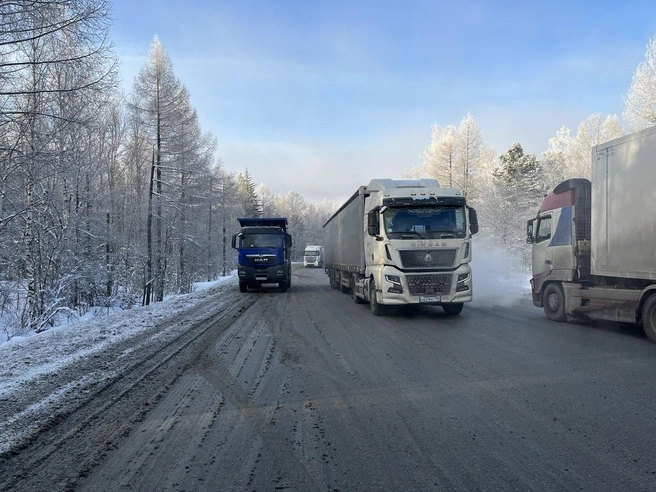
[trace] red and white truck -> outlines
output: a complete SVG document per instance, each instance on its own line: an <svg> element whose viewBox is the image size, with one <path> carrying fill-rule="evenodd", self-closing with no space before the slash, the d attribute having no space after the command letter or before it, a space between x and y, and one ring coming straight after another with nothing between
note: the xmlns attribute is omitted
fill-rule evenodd
<svg viewBox="0 0 656 492"><path fill-rule="evenodd" d="M656 344L656 222L654 215L656 208L656 126L598 145L592 149L592 179L575 178L561 183L544 199L536 217L527 222L527 240L532 246L532 275L531 283L533 302L537 307L542 307L548 319L564 321L570 316L582 319L600 319L641 324L648 338Z"/></svg>

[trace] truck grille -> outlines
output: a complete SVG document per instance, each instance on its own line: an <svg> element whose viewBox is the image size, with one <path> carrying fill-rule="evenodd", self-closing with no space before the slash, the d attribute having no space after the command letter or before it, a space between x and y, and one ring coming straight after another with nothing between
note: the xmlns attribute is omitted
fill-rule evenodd
<svg viewBox="0 0 656 492"><path fill-rule="evenodd" d="M446 295L450 294L453 275L450 273L448 274L426 275L411 275L407 276L407 280L410 294L414 296L423 295Z"/></svg>
<svg viewBox="0 0 656 492"><path fill-rule="evenodd" d="M268 255L246 255L248 265L255 266L255 267L262 266L266 266L275 265L276 261L276 256L267 254Z"/></svg>
<svg viewBox="0 0 656 492"><path fill-rule="evenodd" d="M404 268L453 268L455 262L457 249L435 249L433 250L403 250L399 251L402 263Z"/></svg>

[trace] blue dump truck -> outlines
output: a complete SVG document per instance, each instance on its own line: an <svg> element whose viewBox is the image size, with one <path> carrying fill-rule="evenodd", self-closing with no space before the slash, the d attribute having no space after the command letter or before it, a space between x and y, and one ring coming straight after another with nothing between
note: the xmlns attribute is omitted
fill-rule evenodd
<svg viewBox="0 0 656 492"><path fill-rule="evenodd" d="M240 232L232 236L232 247L238 249L238 267L239 287L241 292L247 292L248 288L259 288L266 284L277 284L283 293L291 287L291 264L290 249L292 245L291 235L287 231L287 218L238 218L241 228Z"/></svg>

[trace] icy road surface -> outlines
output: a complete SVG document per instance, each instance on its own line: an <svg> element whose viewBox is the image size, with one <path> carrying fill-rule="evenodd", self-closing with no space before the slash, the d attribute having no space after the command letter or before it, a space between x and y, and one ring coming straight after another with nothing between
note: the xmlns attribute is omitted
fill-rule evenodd
<svg viewBox="0 0 656 492"><path fill-rule="evenodd" d="M63 411L35 411L34 418L49 423L16 449L1 456L0 473L2 490L159 491L346 490L589 490L656 490L656 459L654 449L656 394L652 376L656 361L656 349L636 327L607 324L593 326L552 323L521 294L514 303L496 305L492 296L466 306L460 316L449 317L436 307L396 311L386 317L374 317L366 306L353 304L350 296L331 289L322 270L295 268L292 289L286 293L271 291L240 294L234 282L211 291L187 314L79 360L79 364L48 375L52 386L38 379L23 390L39 408L48 408L43 395L64 392L74 384L89 385L78 405L57 398ZM3 418L21 418L22 392L13 392L16 403L2 401ZM101 384L94 375L104 372L109 375Z"/></svg>

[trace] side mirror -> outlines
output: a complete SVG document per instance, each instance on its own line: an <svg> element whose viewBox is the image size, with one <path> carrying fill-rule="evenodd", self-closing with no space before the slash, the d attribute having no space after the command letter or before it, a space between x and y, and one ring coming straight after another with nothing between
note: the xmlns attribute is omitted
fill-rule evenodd
<svg viewBox="0 0 656 492"><path fill-rule="evenodd" d="M527 221L526 232L527 236L526 241L527 244L532 244L536 241L533 235L534 229L534 220L532 219Z"/></svg>
<svg viewBox="0 0 656 492"><path fill-rule="evenodd" d="M291 234L288 234L287 232L286 236L288 247L292 248L292 238Z"/></svg>
<svg viewBox="0 0 656 492"><path fill-rule="evenodd" d="M237 248L237 234L233 234L235 235L232 235L232 243L231 241L232 248Z"/></svg>
<svg viewBox="0 0 656 492"><path fill-rule="evenodd" d="M477 233L479 231L479 227L476 210L474 208L470 207L468 210L469 214L469 219L470 231L472 235Z"/></svg>
<svg viewBox="0 0 656 492"><path fill-rule="evenodd" d="M379 224L378 209L371 211L367 214L367 231L368 235L373 236L378 236L379 232Z"/></svg>

